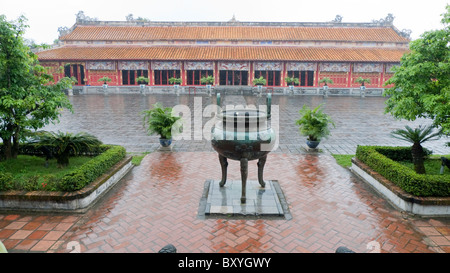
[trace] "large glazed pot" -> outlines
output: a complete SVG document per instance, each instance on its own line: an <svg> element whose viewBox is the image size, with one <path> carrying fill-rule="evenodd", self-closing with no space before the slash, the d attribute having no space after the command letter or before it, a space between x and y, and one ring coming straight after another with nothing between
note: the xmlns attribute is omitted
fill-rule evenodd
<svg viewBox="0 0 450 273"><path fill-rule="evenodd" d="M258 159L258 180L261 186L264 187L263 174L264 165L268 154L275 145L275 133L270 125L270 117L271 97L268 93L267 104L267 111L263 111L255 109L240 108L231 110L226 110L219 113L216 117L216 122L211 132L211 142L212 146L218 153L222 171L222 179L220 183L221 188L225 185L227 174L228 159L240 161L241 167L242 191L241 202L246 203L246 185L248 170L248 161L254 160ZM220 94L218 94L218 105L220 105Z"/></svg>

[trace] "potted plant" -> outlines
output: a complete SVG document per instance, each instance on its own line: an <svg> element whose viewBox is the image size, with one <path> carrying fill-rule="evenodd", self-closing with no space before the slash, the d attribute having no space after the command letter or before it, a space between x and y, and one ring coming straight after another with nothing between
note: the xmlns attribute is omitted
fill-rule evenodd
<svg viewBox="0 0 450 273"><path fill-rule="evenodd" d="M323 138L327 138L330 134L329 125L335 126L333 120L326 114L322 112L321 108L322 104L311 110L306 104L299 112L300 114L300 119L296 120L296 125L298 125L301 134L307 137L307 142L308 147L315 149Z"/></svg>
<svg viewBox="0 0 450 273"><path fill-rule="evenodd" d="M322 83L324 83L324 86L323 86L325 90L328 89L328 84L333 84L333 80L328 77L326 77L322 78L320 81L319 79L319 84Z"/></svg>
<svg viewBox="0 0 450 273"><path fill-rule="evenodd" d="M137 83L141 85L144 85L148 83L149 81L149 79L148 78L143 76L138 76L140 77L136 78Z"/></svg>
<svg viewBox="0 0 450 273"><path fill-rule="evenodd" d="M160 136L160 145L163 147L170 147L172 140L172 132L175 132L174 124L182 117L177 117L172 115L172 107L165 107L159 102L155 104L151 109L142 111L144 126L147 125L147 130L150 135L157 134Z"/></svg>
<svg viewBox="0 0 450 273"><path fill-rule="evenodd" d="M177 87L182 83L182 79L180 78L173 77L169 78L169 83L174 85L175 88L179 88Z"/></svg>
<svg viewBox="0 0 450 273"><path fill-rule="evenodd" d="M138 76L140 77L136 78L137 83L140 85L140 89L143 90L145 87L145 83L146 85L149 81L149 79L148 78L143 76Z"/></svg>
<svg viewBox="0 0 450 273"><path fill-rule="evenodd" d="M214 82L214 77L211 75L207 76L209 77L202 77L201 80L201 84L212 85Z"/></svg>
<svg viewBox="0 0 450 273"><path fill-rule="evenodd" d="M299 85L300 83L299 79L294 77L286 77L285 80L288 86Z"/></svg>
<svg viewBox="0 0 450 273"><path fill-rule="evenodd" d="M206 86L208 94L211 94L211 86L214 82L214 77L211 75L207 76L209 77L202 77L201 80L201 84L206 84Z"/></svg>
<svg viewBox="0 0 450 273"><path fill-rule="evenodd" d="M99 79L98 78L98 82L103 82L103 88L105 88L105 90L108 86L107 82L111 82L112 81L111 78L110 78L106 76L103 77Z"/></svg>
<svg viewBox="0 0 450 273"><path fill-rule="evenodd" d="M259 86L266 85L266 79L265 81L264 77L260 76L262 77L256 78L254 79L253 82L254 85Z"/></svg>
<svg viewBox="0 0 450 273"><path fill-rule="evenodd" d="M365 83L371 83L371 82L370 78L365 79L361 77L357 78L355 81L356 83L360 83L361 85L360 89L363 90L365 90Z"/></svg>

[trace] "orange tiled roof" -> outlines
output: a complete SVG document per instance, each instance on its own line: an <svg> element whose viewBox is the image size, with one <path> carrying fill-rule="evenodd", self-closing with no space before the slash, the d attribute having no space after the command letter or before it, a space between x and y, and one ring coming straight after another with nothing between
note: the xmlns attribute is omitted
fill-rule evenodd
<svg viewBox="0 0 450 273"><path fill-rule="evenodd" d="M401 49L359 48L316 48L268 46L261 47L245 46L137 46L65 46L63 47L39 52L38 55L40 61L51 60L246 60L301 61L346 61L369 62L399 62L401 57L407 50Z"/></svg>
<svg viewBox="0 0 450 273"><path fill-rule="evenodd" d="M359 41L382 42L408 42L408 39L401 36L390 27L295 27L251 26L144 26L85 26L81 25L76 27L72 32L60 38L61 40L70 41L125 41L170 40L227 40L282 41Z"/></svg>

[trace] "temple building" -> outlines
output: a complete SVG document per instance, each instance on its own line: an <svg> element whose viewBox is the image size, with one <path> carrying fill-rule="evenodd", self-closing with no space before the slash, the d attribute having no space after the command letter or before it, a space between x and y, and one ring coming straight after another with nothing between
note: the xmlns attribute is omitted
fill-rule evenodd
<svg viewBox="0 0 450 273"><path fill-rule="evenodd" d="M106 76L111 79L110 86L129 86L138 85L136 78L142 76L149 78L148 86L160 86L171 85L168 80L173 77L182 79L181 86L200 86L202 77L214 75L214 86L253 86L252 82L254 78L265 77L267 87L287 87L286 77L294 77L299 79L298 87L316 88L322 85L318 81L325 77L332 78L331 88L353 88L361 86L355 80L360 77L371 79L366 88L384 88L384 82L392 76L391 66L398 65L403 54L408 51L409 37L408 31L400 31L394 27L392 14L381 20L368 23L344 23L338 15L334 21L319 23L285 22L241 22L234 19L227 22L164 22L128 19L124 21L98 21L79 14L75 24L70 28L60 28L59 45L51 49L39 52L38 57L42 65L48 68L56 80L65 76L73 76L78 80L76 85L99 86L104 84L98 80Z"/></svg>

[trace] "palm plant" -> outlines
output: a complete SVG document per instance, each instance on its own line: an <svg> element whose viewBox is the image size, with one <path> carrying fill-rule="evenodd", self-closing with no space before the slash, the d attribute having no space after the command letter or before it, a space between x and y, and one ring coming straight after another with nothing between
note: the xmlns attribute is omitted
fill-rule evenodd
<svg viewBox="0 0 450 273"><path fill-rule="evenodd" d="M55 153L53 155L56 159L59 167L64 167L69 165L69 158L71 154L78 155L83 152L87 151L91 151L103 143L96 137L90 134L82 132L77 134L69 133L65 133L58 131L57 133L53 132L41 131L37 132L35 138L30 141L30 142L35 144L36 147L45 147Z"/></svg>
<svg viewBox="0 0 450 273"><path fill-rule="evenodd" d="M146 84L150 81L149 80L148 78L143 76L138 76L140 77L136 78L136 80L138 83L139 84Z"/></svg>
<svg viewBox="0 0 450 273"><path fill-rule="evenodd" d="M98 82L104 82L104 84L107 84L107 82L111 82L112 81L111 78L110 78L106 76L103 77L99 79L98 78Z"/></svg>
<svg viewBox="0 0 450 273"><path fill-rule="evenodd" d="M308 137L308 141L319 141L323 138L327 138L330 134L329 125L335 125L332 119L325 113L323 113L321 109L322 104L311 110L307 105L303 105L303 108L299 112L301 116L300 119L296 120L296 125L298 125L301 134Z"/></svg>
<svg viewBox="0 0 450 273"><path fill-rule="evenodd" d="M328 84L332 84L334 83L332 79L328 77L325 77L321 79L320 78L319 83L324 83L324 86L327 86Z"/></svg>
<svg viewBox="0 0 450 273"><path fill-rule="evenodd" d="M441 136L441 131L433 132L433 125L423 127L419 126L418 128L413 129L409 126L405 126L405 129L399 129L392 131L391 135L395 138L407 141L413 144L411 150L412 158L415 172L419 174L426 174L424 162L425 153L421 144L427 141L436 139Z"/></svg>
<svg viewBox="0 0 450 273"><path fill-rule="evenodd" d="M169 78L169 83L171 84L178 85L182 83L182 79L180 78L173 77Z"/></svg>
<svg viewBox="0 0 450 273"><path fill-rule="evenodd" d="M365 83L370 83L371 83L371 82L370 78L365 78L367 79L360 77L355 80L356 83L360 83L362 87L363 85L364 87Z"/></svg>
<svg viewBox="0 0 450 273"><path fill-rule="evenodd" d="M214 83L214 77L211 75L207 76L209 77L202 77L201 79L201 83L204 84L210 85Z"/></svg>
<svg viewBox="0 0 450 273"><path fill-rule="evenodd" d="M299 85L300 83L299 79L294 77L286 77L285 80L288 85Z"/></svg>
<svg viewBox="0 0 450 273"><path fill-rule="evenodd" d="M265 78L261 76L262 77L256 78L254 79L253 82L254 85L266 85L266 80Z"/></svg>
<svg viewBox="0 0 450 273"><path fill-rule="evenodd" d="M155 134L159 134L162 139L171 139L172 135L172 128L176 121L182 117L177 117L172 115L172 107L165 107L165 109L161 103L155 103L151 109L142 111L144 125L147 124L148 128L148 132L150 135Z"/></svg>

